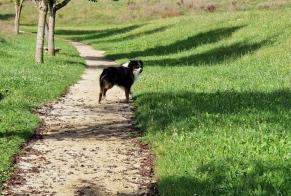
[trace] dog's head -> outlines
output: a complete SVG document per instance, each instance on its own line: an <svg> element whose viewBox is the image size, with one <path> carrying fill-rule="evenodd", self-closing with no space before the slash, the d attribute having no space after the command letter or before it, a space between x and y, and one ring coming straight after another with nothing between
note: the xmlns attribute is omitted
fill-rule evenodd
<svg viewBox="0 0 291 196"><path fill-rule="evenodd" d="M123 64L122 66L127 67L132 70L133 73L135 77L137 77L142 73L143 69L143 62L140 60L131 60L128 62Z"/></svg>
<svg viewBox="0 0 291 196"><path fill-rule="evenodd" d="M130 60L128 65L128 69L129 67L132 71L133 69L133 72L141 73L143 70L143 62L140 60Z"/></svg>

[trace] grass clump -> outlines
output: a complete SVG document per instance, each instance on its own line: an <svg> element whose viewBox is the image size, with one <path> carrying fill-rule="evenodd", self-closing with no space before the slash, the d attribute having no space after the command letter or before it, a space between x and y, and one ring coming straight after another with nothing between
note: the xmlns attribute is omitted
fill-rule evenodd
<svg viewBox="0 0 291 196"><path fill-rule="evenodd" d="M46 102L51 101L62 94L66 88L75 82L79 77L84 68L83 64L75 50L70 46L62 41L57 41L58 47L62 48L62 52L57 57L45 58L45 64L39 65L34 64L35 36L29 35L21 35L16 37L4 35L0 33L0 108L0 190L1 188L1 183L9 177L11 162L11 156L18 152L20 145L26 141L33 133L34 130L39 126L40 120L34 113L35 109L39 107Z"/></svg>

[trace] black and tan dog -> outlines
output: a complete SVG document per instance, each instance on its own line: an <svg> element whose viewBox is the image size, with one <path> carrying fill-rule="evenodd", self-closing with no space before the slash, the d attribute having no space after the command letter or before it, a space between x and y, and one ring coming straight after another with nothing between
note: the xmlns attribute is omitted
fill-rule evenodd
<svg viewBox="0 0 291 196"><path fill-rule="evenodd" d="M143 70L143 62L140 60L130 60L129 62L125 63L118 67L111 67L105 68L101 74L99 79L100 83L99 103L101 103L101 101L106 95L107 90L111 89L114 85L124 88L125 92L126 102L129 102L129 95L131 92L131 87L133 84L137 79Z"/></svg>

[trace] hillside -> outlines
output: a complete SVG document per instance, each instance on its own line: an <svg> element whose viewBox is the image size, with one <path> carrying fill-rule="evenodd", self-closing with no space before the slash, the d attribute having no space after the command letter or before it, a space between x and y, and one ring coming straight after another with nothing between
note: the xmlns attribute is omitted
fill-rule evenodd
<svg viewBox="0 0 291 196"><path fill-rule="evenodd" d="M281 10L265 11L226 12L173 18L129 24L117 27L113 25L101 28L91 27L85 29L67 28L57 30L60 36L88 43L97 48L107 51L107 57L116 60L121 63L131 58L140 58L145 62L145 68L142 78L134 89L136 110L135 123L144 133L142 139L150 144L156 155L155 171L161 195L217 195L226 194L265 195L272 194L287 195L290 191L290 140L290 107L291 49L290 8Z"/></svg>
<svg viewBox="0 0 291 196"><path fill-rule="evenodd" d="M178 0L159 0L139 1L121 0L117 1L101 0L96 3L85 0L80 0L76 1L72 0L68 5L58 13L57 25L77 25L86 26L95 25L97 26L107 24L117 24L129 22L134 22L147 21L160 18L174 17L182 15L194 15L214 12L224 12L228 11L232 12L252 10L270 10L286 8L290 7L291 1L289 0L242 0L244 1L236 0L184 0L184 5L177 4ZM26 1L24 5L21 23L25 25L34 25L37 21L37 12L35 7L31 1ZM13 22L14 7L10 0L0 0L0 19L10 19L10 22ZM211 9L212 5L214 10Z"/></svg>
<svg viewBox="0 0 291 196"><path fill-rule="evenodd" d="M142 14L143 8L136 6L132 12L124 1L105 3L101 1L96 4L83 1L72 1L70 5L59 13L57 36L87 43L97 49L105 50L108 58L121 63L133 58L143 59L145 65L143 75L134 88L134 103L136 107L134 123L141 134L141 139L150 145L156 156L155 165L155 173L160 194L166 195L288 195L291 191L290 175L291 171L290 151L291 121L290 105L291 93L291 53L290 1L272 1L246 0L239 8L233 9L228 7L227 1L212 1L216 6L215 11L211 13L202 9L192 9L180 8L179 14L164 15L157 11L152 15ZM31 30L36 20L27 4L22 20L26 30ZM2 21L11 22L12 5L2 4L0 8L5 8L5 12L1 13ZM170 6L177 6L176 2L166 1ZM160 5L157 10L163 10ZM149 2L155 4L157 0Z"/></svg>

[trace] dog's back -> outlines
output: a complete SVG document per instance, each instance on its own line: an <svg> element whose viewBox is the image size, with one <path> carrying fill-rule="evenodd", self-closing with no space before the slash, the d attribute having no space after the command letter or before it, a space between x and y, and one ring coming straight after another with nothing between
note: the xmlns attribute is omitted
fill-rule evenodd
<svg viewBox="0 0 291 196"><path fill-rule="evenodd" d="M129 68L124 67L120 66L121 67L111 67L105 68L100 76L100 85L105 85L109 84L113 86L116 85L124 87L128 87L132 85L133 81L134 80L131 72Z"/></svg>

